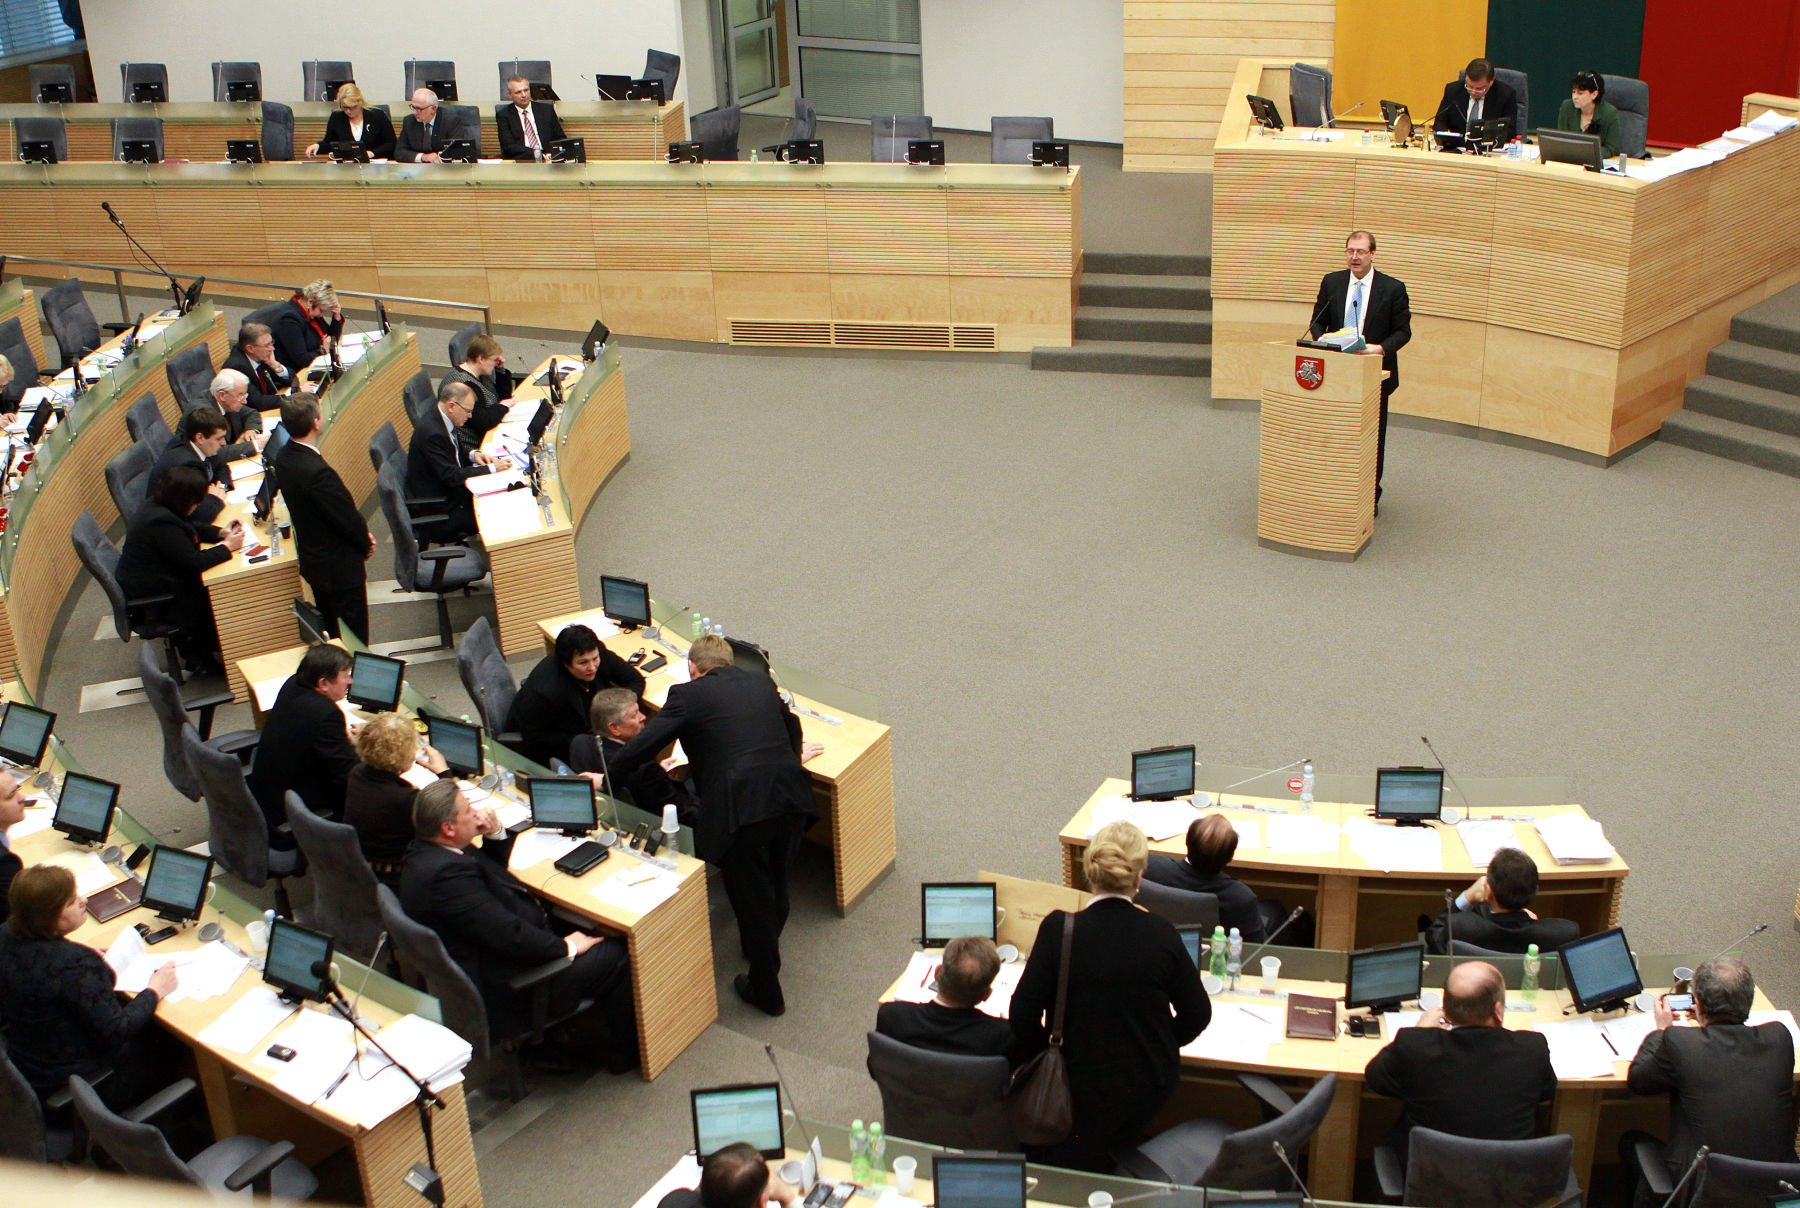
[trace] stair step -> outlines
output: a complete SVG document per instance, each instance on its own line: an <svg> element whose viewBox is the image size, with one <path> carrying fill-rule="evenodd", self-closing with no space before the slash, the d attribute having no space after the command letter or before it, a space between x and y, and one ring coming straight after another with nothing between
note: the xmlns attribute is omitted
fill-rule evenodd
<svg viewBox="0 0 1800 1208"><path fill-rule="evenodd" d="M1033 350L1031 360L1032 369L1161 376L1206 377L1210 374L1211 356L1209 347L1187 343L1163 343L1113 340L1079 340L1071 347L1040 347Z"/></svg>
<svg viewBox="0 0 1800 1208"><path fill-rule="evenodd" d="M1737 423L1800 437L1800 398L1785 392L1709 374L1688 384L1684 397L1684 406L1687 410Z"/></svg>
<svg viewBox="0 0 1800 1208"><path fill-rule="evenodd" d="M1800 352L1791 351L1738 341L1734 339L1717 346L1710 351L1707 363L1707 374L1792 395L1800 395Z"/></svg>
<svg viewBox="0 0 1800 1208"><path fill-rule="evenodd" d="M1731 322L1730 335L1731 340L1788 352L1800 353L1800 330L1790 323L1785 323L1775 319L1754 317L1746 313L1735 316Z"/></svg>
<svg viewBox="0 0 1800 1208"><path fill-rule="evenodd" d="M1082 305L1135 308L1197 310L1209 309L1211 304L1210 277L1199 275L1172 275L1148 277L1129 274L1084 272L1081 278L1079 298Z"/></svg>
<svg viewBox="0 0 1800 1208"><path fill-rule="evenodd" d="M1151 308L1080 306L1074 318L1074 335L1077 340L1106 340L1195 344L1210 344L1212 325L1210 311L1180 311Z"/></svg>
<svg viewBox="0 0 1800 1208"><path fill-rule="evenodd" d="M1714 415L1682 410L1668 417L1660 429L1659 438L1670 443L1723 457L1730 460L1800 478L1800 437L1753 427Z"/></svg>
<svg viewBox="0 0 1800 1208"><path fill-rule="evenodd" d="M1083 256L1084 271L1106 274L1149 275L1188 275L1205 276L1210 274L1211 255L1104 252L1088 251Z"/></svg>

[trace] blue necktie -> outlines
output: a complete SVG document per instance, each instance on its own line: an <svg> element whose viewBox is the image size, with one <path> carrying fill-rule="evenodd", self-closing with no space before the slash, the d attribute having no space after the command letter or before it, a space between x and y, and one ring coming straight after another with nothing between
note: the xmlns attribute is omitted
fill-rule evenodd
<svg viewBox="0 0 1800 1208"><path fill-rule="evenodd" d="M1363 282L1354 280L1350 302L1348 326L1360 333L1361 321L1361 310Z"/></svg>

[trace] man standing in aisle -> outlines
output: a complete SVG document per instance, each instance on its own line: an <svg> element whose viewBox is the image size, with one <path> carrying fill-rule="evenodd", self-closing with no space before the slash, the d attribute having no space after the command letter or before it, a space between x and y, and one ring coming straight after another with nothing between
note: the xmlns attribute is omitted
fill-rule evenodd
<svg viewBox="0 0 1800 1208"><path fill-rule="evenodd" d="M1390 396L1399 384L1396 352L1410 340L1410 302L1406 286L1399 279L1374 271L1376 238L1370 231L1353 231L1345 240L1346 269L1325 275L1321 283L1309 331L1311 337L1342 328L1354 328L1366 342L1365 355L1379 355L1388 375L1381 385L1376 474L1377 512L1380 494Z"/></svg>
<svg viewBox="0 0 1800 1208"><path fill-rule="evenodd" d="M296 394L282 399L282 423L291 436L279 456L275 475L292 523L300 573L311 589L329 637L339 636L340 626L346 626L366 643L369 635L365 566L374 549L374 539L344 483L316 446L323 427L318 403L312 395Z"/></svg>

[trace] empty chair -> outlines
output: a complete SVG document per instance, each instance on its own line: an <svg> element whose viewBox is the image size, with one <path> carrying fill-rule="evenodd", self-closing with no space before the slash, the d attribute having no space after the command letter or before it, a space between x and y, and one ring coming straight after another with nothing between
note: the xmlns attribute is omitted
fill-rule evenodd
<svg viewBox="0 0 1800 1208"><path fill-rule="evenodd" d="M871 118L871 162L905 162L908 142L918 140L930 140L933 136L932 118L927 115L888 115Z"/></svg>
<svg viewBox="0 0 1800 1208"><path fill-rule="evenodd" d="M135 117L131 118L116 118L111 120L113 159L117 161L124 159L124 146L125 142L148 141L154 144L153 159L159 162L163 159L163 120L158 117Z"/></svg>
<svg viewBox="0 0 1800 1208"><path fill-rule="evenodd" d="M262 94L262 77L260 63L240 61L214 61L211 65L214 102L223 102L233 99L230 94L232 84L253 84L255 91L254 100L260 101Z"/></svg>
<svg viewBox="0 0 1800 1208"><path fill-rule="evenodd" d="M665 101L674 100L675 90L680 71L681 59L679 55L654 49L647 49L643 78L663 80Z"/></svg>
<svg viewBox="0 0 1800 1208"><path fill-rule="evenodd" d="M1527 73L1519 70L1495 66L1494 71L1496 81L1508 85L1516 93L1516 103L1512 115L1514 136L1524 136L1529 128L1529 79ZM1495 118L1509 116L1504 114L1493 114ZM1613 100L1609 93L1606 99Z"/></svg>
<svg viewBox="0 0 1800 1208"><path fill-rule="evenodd" d="M515 76L523 76L529 84L549 87L552 83L551 64L549 60L514 60L498 62L499 84L499 101L504 102L510 101L506 88L506 81Z"/></svg>
<svg viewBox="0 0 1800 1208"><path fill-rule="evenodd" d="M739 157L738 141L741 122L741 107L735 106L694 114L689 121L691 139L702 143L705 157L710 161L736 161Z"/></svg>
<svg viewBox="0 0 1800 1208"><path fill-rule="evenodd" d="M814 139L816 131L816 106L810 101L796 93L792 99L792 113L787 124L783 142ZM761 149L766 153L778 152L782 144L775 144Z"/></svg>
<svg viewBox="0 0 1800 1208"><path fill-rule="evenodd" d="M146 499L150 474L158 455L157 451L147 441L137 441L110 459L104 468L103 475L109 493L121 518L128 523L142 507Z"/></svg>
<svg viewBox="0 0 1800 1208"><path fill-rule="evenodd" d="M1492 960L1498 958L1515 958L1520 955L1486 948L1453 937L1450 942L1451 955Z"/></svg>
<svg viewBox="0 0 1800 1208"><path fill-rule="evenodd" d="M334 102L336 87L343 83L354 82L354 73L351 61L309 60L302 63L303 80L302 99L309 102Z"/></svg>
<svg viewBox="0 0 1800 1208"><path fill-rule="evenodd" d="M1562 1134L1526 1140L1471 1139L1416 1126L1409 1133L1409 1156L1402 1182L1395 1153L1389 1145L1376 1147L1375 1167L1383 1196L1390 1202L1421 1206L1456 1205L1460 1208L1531 1208L1578 1196L1581 1189L1572 1169L1574 1138Z"/></svg>
<svg viewBox="0 0 1800 1208"><path fill-rule="evenodd" d="M170 358L165 365L166 376L180 411L184 414L201 406L211 404L210 386L215 373L209 347L204 341L181 351Z"/></svg>
<svg viewBox="0 0 1800 1208"><path fill-rule="evenodd" d="M867 1034L867 1070L881 1092L884 1126L891 1135L938 1146L962 1149L1017 1151L1018 1145L1003 1098L1010 1082L1010 1066L1006 1057L951 1054L918 1048L872 1031Z"/></svg>
<svg viewBox="0 0 1800 1208"><path fill-rule="evenodd" d="M0 1039L0 1159L38 1163L63 1162L74 1156L75 1138L69 1129L51 1127L46 1121L44 1107L35 1090L6 1054L4 1039ZM51 1096L50 1105L54 1109L66 1108L69 1097L66 1090Z"/></svg>
<svg viewBox="0 0 1800 1208"><path fill-rule="evenodd" d="M290 826L299 849L307 861L308 874L315 879L315 890L308 925L335 937L338 948L366 962L373 958L383 927L376 893L378 882L363 852L355 828L322 818L308 809L298 794L288 790L285 799Z"/></svg>
<svg viewBox="0 0 1800 1208"><path fill-rule="evenodd" d="M14 377L11 383L0 389L0 409L10 413L15 411L24 392L38 384L40 368L25 338L21 321L16 317L0 322L0 355L6 356L14 369Z"/></svg>
<svg viewBox="0 0 1800 1208"><path fill-rule="evenodd" d="M469 343L484 330L481 322L473 322L460 329L451 336L448 343L449 364L453 367L460 365L465 360Z"/></svg>
<svg viewBox="0 0 1800 1208"><path fill-rule="evenodd" d="M1619 112L1620 151L1634 159L1647 156L1648 87L1646 82L1637 78L1601 73L1601 79L1604 85L1603 99L1613 104Z"/></svg>
<svg viewBox="0 0 1800 1208"><path fill-rule="evenodd" d="M1141 881L1135 901L1150 913L1161 916L1176 926L1199 926L1209 931L1219 923L1219 899L1215 894L1192 891L1160 884L1146 878Z"/></svg>
<svg viewBox="0 0 1800 1208"><path fill-rule="evenodd" d="M488 737L504 745L516 746L520 740L519 734L505 730L517 690L516 681L497 643L492 626L486 616L477 618L465 633L457 655L458 674L465 692L474 704Z"/></svg>
<svg viewBox="0 0 1800 1208"><path fill-rule="evenodd" d="M1770 1162L1730 1156L1710 1151L1690 1184L1686 1208L1767 1208L1784 1189L1781 1182L1800 1185L1800 1163ZM1641 1132L1631 1132L1621 1139L1621 1153L1627 1163L1628 1173L1638 1181L1635 1205L1668 1201L1680 1176L1670 1174L1670 1155L1666 1144Z"/></svg>
<svg viewBox="0 0 1800 1208"><path fill-rule="evenodd" d="M440 120L446 123L448 138L466 140L474 144L476 158L480 158L483 153L482 128L478 106L449 103L444 103L439 106Z"/></svg>
<svg viewBox="0 0 1800 1208"><path fill-rule="evenodd" d="M66 87L69 102L77 100L77 79L75 69L71 64L45 63L33 63L28 69L31 98L35 102L50 103L45 91L45 85Z"/></svg>
<svg viewBox="0 0 1800 1208"><path fill-rule="evenodd" d="M402 393L404 406L414 429L430 421L435 405L435 392L428 373L422 369L404 384Z"/></svg>
<svg viewBox="0 0 1800 1208"><path fill-rule="evenodd" d="M139 85L159 85L165 100L171 99L168 90L168 77L166 65L159 63L121 63L122 100L131 102Z"/></svg>
<svg viewBox="0 0 1800 1208"><path fill-rule="evenodd" d="M62 368L67 369L102 344L101 327L85 298L80 279L71 278L43 292L40 296L40 304L45 321L57 343L62 360ZM128 330L134 325L129 322L104 324L105 329L113 335Z"/></svg>
<svg viewBox="0 0 1800 1208"><path fill-rule="evenodd" d="M181 745L207 807L209 848L222 870L257 889L273 881L276 912L285 919L294 917L283 879L303 871L299 849L273 847L268 823L247 782L245 768L235 755L220 751L203 742L193 724L183 724Z"/></svg>
<svg viewBox="0 0 1800 1208"><path fill-rule="evenodd" d="M405 453L399 441L396 429L391 422L384 422L371 439L369 447L369 453L373 468L378 472L389 458L400 458L404 466Z"/></svg>
<svg viewBox="0 0 1800 1208"><path fill-rule="evenodd" d="M153 395L147 394L128 409L125 420L128 433L134 441L148 444L153 452L153 457L174 441L173 433L160 411L160 405Z"/></svg>
<svg viewBox="0 0 1800 1208"><path fill-rule="evenodd" d="M991 124L991 163L1030 164L1032 143L1054 138L1053 119L1049 117L1021 116L995 116Z"/></svg>
<svg viewBox="0 0 1800 1208"><path fill-rule="evenodd" d="M1280 1113L1272 1121L1239 1131L1225 1121L1201 1117L1177 1124L1134 1150L1119 1155L1119 1171L1131 1177L1188 1186L1202 1186L1239 1191L1290 1191L1293 1179L1272 1148L1277 1141L1296 1162L1325 1117L1336 1089L1337 1074L1328 1074L1317 1082L1298 1104L1270 1080L1259 1075L1239 1074L1238 1079L1271 1109Z"/></svg>
<svg viewBox="0 0 1800 1208"><path fill-rule="evenodd" d="M430 60L407 60L404 64L404 97L409 98L418 87L429 87L434 83L455 84L455 65L453 61Z"/></svg>
<svg viewBox="0 0 1800 1208"><path fill-rule="evenodd" d="M71 532L72 543L83 566L101 587L111 606L116 631L121 641L128 642L134 633L148 641L162 641L165 645L169 673L178 682L182 682L181 666L173 638L181 629L174 621L142 612L154 605L171 602L173 597L166 595L128 599L117 581L116 573L120 551L102 531L91 512L84 510L76 519Z"/></svg>
<svg viewBox="0 0 1800 1208"><path fill-rule="evenodd" d="M430 649L450 649L454 643L446 596L450 593L465 590L488 574L487 558L482 551L457 545L421 549L414 530L415 521L405 503L404 481L399 463L389 462L377 473L377 491L393 542L395 577L402 590L435 594L440 644ZM417 517L419 524L441 518L437 516Z"/></svg>
<svg viewBox="0 0 1800 1208"><path fill-rule="evenodd" d="M28 142L47 142L51 143L57 163L65 162L68 158L66 121L62 118L53 116L14 119L13 123L15 142L21 146Z"/></svg>
<svg viewBox="0 0 1800 1208"><path fill-rule="evenodd" d="M152 1121L191 1097L199 1088L192 1079L184 1079L163 1090L124 1116L111 1110L84 1079L72 1075L69 1084L76 1112L95 1146L106 1153L127 1175L202 1186L217 1194L249 1191L257 1197L303 1200L316 1193L318 1181L309 1169L292 1156L296 1148L291 1141L269 1142L250 1136L232 1136L216 1142L184 1162Z"/></svg>
<svg viewBox="0 0 1800 1208"><path fill-rule="evenodd" d="M1327 69L1304 63L1295 63L1289 68L1290 114L1294 126L1326 128L1335 126L1332 108L1333 73Z"/></svg>
<svg viewBox="0 0 1800 1208"><path fill-rule="evenodd" d="M259 741L259 731L239 730L213 737L212 729L217 708L233 701L230 691L213 692L187 700L182 699L178 685L158 666L151 647L145 646L140 650L139 671L146 695L157 717L163 738L163 766L170 784L192 801L200 801L201 792L181 744L181 729L188 721L187 713L196 713L195 726L201 740L216 749L243 760Z"/></svg>
<svg viewBox="0 0 1800 1208"><path fill-rule="evenodd" d="M261 103L261 148L264 159L271 162L281 162L292 161L294 157L294 117L292 107L284 103L265 101Z"/></svg>

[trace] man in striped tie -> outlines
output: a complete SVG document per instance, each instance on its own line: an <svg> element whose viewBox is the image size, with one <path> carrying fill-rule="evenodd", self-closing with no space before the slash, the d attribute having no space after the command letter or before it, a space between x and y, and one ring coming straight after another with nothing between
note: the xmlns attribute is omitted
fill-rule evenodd
<svg viewBox="0 0 1800 1208"><path fill-rule="evenodd" d="M1345 240L1346 269L1323 276L1308 333L1315 339L1322 333L1348 327L1357 330L1366 343L1363 355L1380 355L1388 375L1381 386L1376 475L1377 509L1381 488L1389 398L1398 385L1397 351L1410 340L1410 302L1406 286L1397 277L1375 272L1376 238L1370 231L1353 231Z"/></svg>
<svg viewBox="0 0 1800 1208"><path fill-rule="evenodd" d="M503 159L528 162L544 160L548 145L565 138L563 130L551 102L532 101L530 83L524 76L513 76L506 81L506 88L510 103L499 107L496 112L496 124Z"/></svg>

